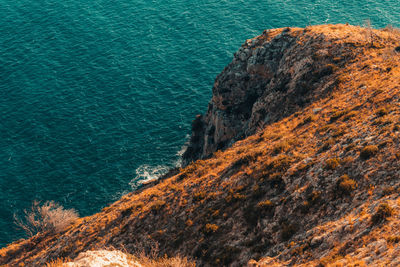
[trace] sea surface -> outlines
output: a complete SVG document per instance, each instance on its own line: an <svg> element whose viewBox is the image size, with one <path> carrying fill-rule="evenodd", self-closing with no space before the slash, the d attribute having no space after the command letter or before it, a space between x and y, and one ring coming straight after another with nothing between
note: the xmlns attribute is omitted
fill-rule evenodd
<svg viewBox="0 0 400 267"><path fill-rule="evenodd" d="M379 28L391 24L400 28L400 4L399 0L362 1L250 0L62 0L0 0L0 247L25 236L14 224L14 214L21 217L23 210L30 207L33 200L53 200L68 208L75 208L81 216L91 215L135 188L140 180L152 178L179 164L180 153L190 133L191 122L195 115L206 111L215 77L232 58L233 54L245 40L261 34L264 29L289 26L303 26L326 23L347 23L362 25L368 18L374 27Z"/></svg>

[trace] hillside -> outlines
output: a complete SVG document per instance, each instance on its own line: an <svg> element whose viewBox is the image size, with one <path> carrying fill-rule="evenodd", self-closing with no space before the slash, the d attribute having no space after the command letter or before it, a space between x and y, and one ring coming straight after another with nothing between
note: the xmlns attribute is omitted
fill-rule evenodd
<svg viewBox="0 0 400 267"><path fill-rule="evenodd" d="M323 25L304 28L289 28L268 30L258 37L246 41L235 55L234 59L217 78L207 114L197 117L193 124L193 132L190 144L184 158L186 166L176 174L153 183L136 192L129 193L97 214L79 219L63 231L40 233L30 239L17 241L0 251L0 264L37 266L58 258L74 258L82 251L111 248L133 253L139 249L148 250L157 243L159 254L171 256L181 255L194 259L198 266L273 266L298 265L302 266L361 265L400 264L400 196L400 102L400 33L395 29L372 30L348 25Z"/></svg>

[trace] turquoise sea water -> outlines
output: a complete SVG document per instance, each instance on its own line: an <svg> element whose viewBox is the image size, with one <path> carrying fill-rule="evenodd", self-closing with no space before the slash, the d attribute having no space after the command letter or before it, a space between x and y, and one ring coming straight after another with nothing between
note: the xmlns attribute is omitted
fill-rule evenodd
<svg viewBox="0 0 400 267"><path fill-rule="evenodd" d="M19 214L35 200L54 200L69 208L76 208L82 216L92 214L130 190L137 180L147 178L177 164L180 151L190 132L190 124L195 115L205 111L211 95L211 88L215 77L231 59L233 54L245 40L260 34L264 29L288 26L306 26L311 24L340 23L362 24L364 19L370 19L374 27L383 27L389 24L400 27L400 4L398 0L363 1L359 0L347 1L306 1L214 0L210 1L190 0L91 0L0 0L0 246L25 236L13 225L13 213Z"/></svg>

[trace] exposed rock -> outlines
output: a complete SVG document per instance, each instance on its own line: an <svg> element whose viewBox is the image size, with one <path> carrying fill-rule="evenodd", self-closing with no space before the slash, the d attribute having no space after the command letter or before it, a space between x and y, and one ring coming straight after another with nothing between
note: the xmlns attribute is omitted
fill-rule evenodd
<svg viewBox="0 0 400 267"><path fill-rule="evenodd" d="M112 250L114 251L104 250L99 250L97 251L89 251L81 253L78 256L73 262L68 262L63 264L64 267L87 267L110 266L123 266L140 267L144 266L133 260L128 259L127 255L120 251Z"/></svg>
<svg viewBox="0 0 400 267"><path fill-rule="evenodd" d="M272 123L299 110L332 90L335 85L334 72L354 55L350 53L353 48L342 43L333 43L327 40L324 34L309 35L307 29L287 28L265 31L261 35L251 40L247 40L235 54L232 61L215 80L212 99L205 115L198 115L192 124L192 135L189 146L183 156L183 164L186 165L200 158L206 158L219 149L224 149L230 146L236 141L244 138L262 129L268 124ZM331 57L338 54L337 58Z"/></svg>

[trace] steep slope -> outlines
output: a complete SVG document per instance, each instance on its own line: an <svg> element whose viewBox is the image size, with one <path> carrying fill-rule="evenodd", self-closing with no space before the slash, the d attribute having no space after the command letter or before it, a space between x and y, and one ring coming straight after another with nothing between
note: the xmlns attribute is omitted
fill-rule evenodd
<svg viewBox="0 0 400 267"><path fill-rule="evenodd" d="M252 68L236 58L218 77L242 76L243 63L247 65L246 71L258 73L240 86L233 82L226 93L219 83L215 83L212 104L208 113L195 121L192 141L193 157L210 157L190 164L177 174L138 191L130 193L95 215L79 219L71 226L59 233L41 233L27 240L17 241L0 251L0 263L14 266L19 264L38 265L60 257L74 258L81 252L112 247L132 254L139 248L147 249L157 243L160 254L188 256L196 260L199 266L242 266L248 263L253 266L289 265L324 266L331 264L397 264L400 260L399 206L400 178L400 138L400 66L400 33L395 29L373 30L346 25L324 25L304 28L278 29L264 32L261 36L246 42L240 51L269 49L268 44L278 44L286 49L273 46L279 56L273 57ZM220 142L228 144L230 139L241 136L252 134L223 151L218 151L210 156ZM259 86L255 80L264 75L270 81ZM248 101L247 91L257 90L257 96ZM281 75L287 79L278 87ZM264 55L275 54L267 51ZM235 75L235 65L239 74ZM241 93L230 94L234 90Z"/></svg>
<svg viewBox="0 0 400 267"><path fill-rule="evenodd" d="M267 125L277 121L301 109L330 92L335 85L336 81L334 74L335 68L341 67L357 55L354 51L353 44L344 42L331 42L340 37L335 37L324 32L305 34L309 29L286 28L268 31L264 31L262 35L246 41L235 55L233 60L216 79L213 89L213 96L205 115L199 115L193 123L192 134L189 146L183 156L184 165L201 158L206 158L216 151L230 146L236 141L253 134Z"/></svg>

